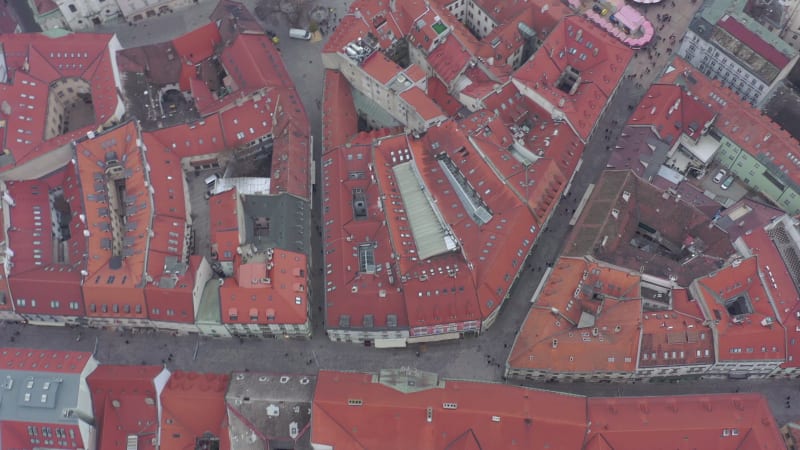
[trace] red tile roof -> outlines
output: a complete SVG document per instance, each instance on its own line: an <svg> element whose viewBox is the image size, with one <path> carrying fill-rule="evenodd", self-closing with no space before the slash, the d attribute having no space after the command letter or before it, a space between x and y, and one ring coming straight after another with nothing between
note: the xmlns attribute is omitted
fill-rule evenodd
<svg viewBox="0 0 800 450"><path fill-rule="evenodd" d="M9 220L7 235L9 248L14 252L11 258L13 265L8 275L15 299L26 299L24 305L16 304L17 312L27 314L49 314L79 316L84 314L83 297L81 291L81 272L86 266L85 256L87 239L82 235L86 225L79 219L83 214L80 189L74 164L68 163L65 167L38 180L7 182L6 187L16 206L8 207ZM65 213L61 218L68 221L63 243L56 241L51 231L51 210L50 193L59 190L64 191L60 201L54 203L54 207ZM66 251L62 260L55 259L54 248L60 246Z"/></svg>
<svg viewBox="0 0 800 450"><path fill-rule="evenodd" d="M239 222L240 218L239 213L240 203L237 188L230 191L224 192L213 196L209 201L209 207L210 227L212 247L217 255L217 259L221 261L232 261L237 252L237 248L244 242L240 242L240 235L244 231L239 229Z"/></svg>
<svg viewBox="0 0 800 450"><path fill-rule="evenodd" d="M661 83L678 84L709 105L718 115L713 125L723 134L752 156L770 160L775 167L782 167L782 172L795 183L800 184L800 163L796 164L798 141L757 109L742 100L728 88L722 86L719 81L710 79L692 67L683 59L675 57L660 81ZM795 156L794 161L789 155Z"/></svg>
<svg viewBox="0 0 800 450"><path fill-rule="evenodd" d="M450 85L455 79L465 68L473 57L461 43L461 42L452 35L450 35L435 49L429 54L427 60L434 72L445 84Z"/></svg>
<svg viewBox="0 0 800 450"><path fill-rule="evenodd" d="M122 104L117 88L118 81L109 48L114 45L114 36L107 34L86 34L76 33L57 38L51 38L41 34L4 34L0 36L0 44L4 48L5 62L9 75L10 83L0 85L0 97L9 99L10 113L0 113L0 117L5 123L3 148L8 149L13 160L13 165L6 165L1 169L8 169L36 158L83 135L115 117ZM81 78L91 86L94 120L89 125L46 140L48 91L50 83L66 77Z"/></svg>
<svg viewBox="0 0 800 450"><path fill-rule="evenodd" d="M150 226L154 211L145 170L145 161L140 145L139 133L134 122L128 123L90 140L79 143L76 148L76 156L86 218L88 243L87 247L89 256L84 283L84 294L87 304L96 304L96 311L89 310L88 316L118 317L123 310L108 305L144 305L143 287L149 236L146 229ZM124 175L124 197L119 198L120 208L125 208L126 224L113 220L112 215L117 214L112 205L112 194L108 191L114 182L104 172L106 161L117 160ZM119 232L124 242L123 247L116 256L113 249L114 227L122 227ZM136 317L145 317L145 311L131 314Z"/></svg>
<svg viewBox="0 0 800 450"><path fill-rule="evenodd" d="M294 84L281 60L280 53L267 35L261 34L239 34L231 44L223 49L221 57L222 62L235 83L236 90L250 93L265 87L282 88L289 91L295 91Z"/></svg>
<svg viewBox="0 0 800 450"><path fill-rule="evenodd" d="M541 47L532 58L512 76L520 89L524 86L529 90L534 91L554 108L563 112L571 125L583 140L587 139L610 96L616 88L634 52L580 16L566 16L547 37ZM568 66L580 73L580 84L573 96L563 91L556 85L559 78Z"/></svg>
<svg viewBox="0 0 800 450"><path fill-rule="evenodd" d="M786 331L787 353L785 367L796 367L800 362L800 323L800 295L789 272L775 241L763 227L759 227L750 230L739 238L750 253L756 256L759 271L763 276L772 297L777 317ZM781 251L787 251L785 247Z"/></svg>
<svg viewBox="0 0 800 450"><path fill-rule="evenodd" d="M556 263L544 287L527 316L518 334L507 363L510 367L557 372L589 373L594 372L635 372L639 349L639 341L642 325L642 304L640 290L640 277L633 272L579 258L562 257ZM594 317L594 324L579 328L579 324L588 317Z"/></svg>
<svg viewBox="0 0 800 450"><path fill-rule="evenodd" d="M334 327L342 316L349 315L352 327L359 327L362 323L364 314L372 314L375 327L387 327L387 315L394 315L400 328L408 327L408 323L403 293L392 285L399 282L400 274L390 275L388 269L368 275L358 275L358 259L349 252L340 249L367 242L386 243L375 247L375 262L390 260L392 251L387 223L383 221L383 214L378 208L378 199L381 194L378 186L367 177L350 177L349 173L369 173L373 136L360 134L351 145L326 153L321 165L325 194L329 199L323 216L325 222L332 221L332 226L325 226L324 236L326 280L331 283L327 288L326 299L326 313L328 322ZM366 197L367 215L362 219L353 218L352 198L354 189L361 189ZM358 297L352 294L353 286L359 295L381 299L370 304L370 308L362 310ZM389 145L398 146L405 142L405 138L394 137L385 142Z"/></svg>
<svg viewBox="0 0 800 450"><path fill-rule="evenodd" d="M361 64L361 69L382 85L386 85L399 73L404 70L381 52L374 52Z"/></svg>
<svg viewBox="0 0 800 450"><path fill-rule="evenodd" d="M437 77L431 77L427 82L427 95L449 116L454 116L463 107L456 98L449 94L446 86Z"/></svg>
<svg viewBox="0 0 800 450"><path fill-rule="evenodd" d="M679 86L662 84L656 84L651 86L627 123L634 126L647 126L652 127L659 137L668 143L673 144L683 133L694 140L700 137L706 125L711 123L716 116L716 112L706 103L694 97Z"/></svg>
<svg viewBox="0 0 800 450"><path fill-rule="evenodd" d="M173 44L178 56L184 64L191 67L191 71L186 73L194 73L194 66L202 61L211 57L214 53L214 47L221 42L221 37L216 23L211 22L205 25L188 32L180 36L173 40ZM181 89L185 88L183 81Z"/></svg>
<svg viewBox="0 0 800 450"><path fill-rule="evenodd" d="M665 311L647 311L643 313L643 326L639 359L639 368L644 368L664 366L714 364L715 352L712 332L708 326L704 324L703 314L696 302L690 301L687 290L681 288L671 289L671 310Z"/></svg>
<svg viewBox="0 0 800 450"><path fill-rule="evenodd" d="M743 449L784 448L780 433L765 398L759 394L719 394L686 396L589 398L500 384L446 380L439 379L433 374L411 371L383 371L379 374L321 371L318 378L312 409L313 418L311 440L314 445L356 449L375 448L395 449L422 448L434 450L491 448L624 449L653 447L655 441L663 444L663 448ZM386 436L393 436L387 443Z"/></svg>
<svg viewBox="0 0 800 450"><path fill-rule="evenodd" d="M170 374L165 368L158 366L135 366L101 365L86 379L91 392L95 425L98 431L98 448L113 450L117 449L126 450L129 436L138 436L138 450L155 450L158 441L159 413L157 403L159 395L155 381L157 377Z"/></svg>
<svg viewBox="0 0 800 450"><path fill-rule="evenodd" d="M418 113L424 121L430 121L439 118L442 120L447 117L440 107L434 102L417 86L414 86L400 94L400 97L408 103L412 109Z"/></svg>
<svg viewBox="0 0 800 450"><path fill-rule="evenodd" d="M13 370L33 372L65 373L80 374L86 369L87 363L93 359L92 354L87 352L48 350L43 350L20 348L2 348L0 351L0 369L5 370Z"/></svg>
<svg viewBox="0 0 800 450"><path fill-rule="evenodd" d="M322 106L323 119L322 144L323 153L344 144L358 132L358 118L354 103L350 84L341 72L332 70L326 70L324 80L324 94Z"/></svg>
<svg viewBox="0 0 800 450"><path fill-rule="evenodd" d="M144 288L147 307L147 316L150 320L177 323L194 323L195 314L194 305L194 291L196 280L195 276L203 262L203 257L198 255L190 256L184 273L166 272L166 255L152 250L149 255L148 274L154 279Z"/></svg>
<svg viewBox="0 0 800 450"><path fill-rule="evenodd" d="M730 394L726 395L703 395L660 397L588 398L588 420L591 425L583 449L629 449L655 446L659 448L733 449L781 449L785 447L776 423L765 398L758 394Z"/></svg>
<svg viewBox="0 0 800 450"><path fill-rule="evenodd" d="M442 380L429 388L419 385L404 392L376 381L377 377L370 374L320 371L312 409L313 422L311 439L314 444L330 446L334 448L373 448L396 449L422 448L433 450L487 448L556 448L563 449L580 448L584 438L586 425L585 398L533 390L512 386L486 383ZM546 411L536 405L548 404ZM391 442L387 442L386 436L392 436Z"/></svg>
<svg viewBox="0 0 800 450"><path fill-rule="evenodd" d="M780 71L790 62L790 58L764 40L755 33L751 31L743 24L737 21L735 17L726 14L722 19L717 22L717 26L726 31L750 48L753 52L763 57L772 64Z"/></svg>
<svg viewBox="0 0 800 450"><path fill-rule="evenodd" d="M227 280L220 288L220 304L223 324L303 324L307 322L308 299L307 274L307 258L303 254L276 249L272 257L243 263L237 255L234 264L234 277Z"/></svg>
<svg viewBox="0 0 800 450"><path fill-rule="evenodd" d="M784 329L775 316L775 311L770 304L768 289L761 281L756 257L750 257L735 265L731 265L696 280L693 284L706 319L716 323L718 339L718 361L784 360L786 356L786 346ZM742 309L735 313L727 311L728 303L733 300L746 301L752 310L750 314ZM734 322L736 316L741 323Z"/></svg>
<svg viewBox="0 0 800 450"><path fill-rule="evenodd" d="M161 394L162 413L161 418L161 438L160 443L163 448L179 450L191 450L196 448L196 440L206 434L219 438L219 450L230 450L225 401L225 393L228 387L229 375L175 371Z"/></svg>
<svg viewBox="0 0 800 450"><path fill-rule="evenodd" d="M212 115L195 123L159 129L145 134L145 139L149 136L155 137L167 152L174 152L179 158L215 154L223 150L225 146L220 115Z"/></svg>

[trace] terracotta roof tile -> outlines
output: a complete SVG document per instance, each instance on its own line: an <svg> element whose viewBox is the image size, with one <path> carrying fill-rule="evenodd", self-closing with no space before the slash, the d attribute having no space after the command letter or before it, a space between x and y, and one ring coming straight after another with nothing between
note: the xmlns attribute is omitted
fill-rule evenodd
<svg viewBox="0 0 800 450"><path fill-rule="evenodd" d="M226 280L225 284L220 287L220 306L222 310L222 322L226 324L257 324L261 325L282 324L305 324L308 320L307 258L303 254L276 249L272 258L259 259L245 263L237 256L234 262L234 277Z"/></svg>
<svg viewBox="0 0 800 450"><path fill-rule="evenodd" d="M770 303L768 289L761 281L756 257L752 257L695 280L692 284L693 289L701 303L706 320L716 321L719 361L736 361L759 360L769 361L784 360L786 356L786 347L784 327L780 324Z"/></svg>
<svg viewBox="0 0 800 450"><path fill-rule="evenodd" d="M508 360L508 365L513 368L532 369L555 372L632 372L636 370L637 355L639 351L639 337L642 324L642 303L640 291L640 277L632 272L577 258L562 257L556 263L543 289L529 313L517 337Z"/></svg>
<svg viewBox="0 0 800 450"><path fill-rule="evenodd" d="M462 45L454 36L448 36L445 41L433 50L428 56L427 61L433 70L445 84L450 85L455 79L466 67L472 58L471 54Z"/></svg>
<svg viewBox="0 0 800 450"><path fill-rule="evenodd" d="M132 435L138 436L138 450L155 450L159 428L157 402L160 390L155 383L158 377L163 383L170 372L160 366L136 366L101 365L86 379L92 394L93 411L98 432L98 448L126 450L128 437Z"/></svg>
<svg viewBox="0 0 800 450"><path fill-rule="evenodd" d="M324 81L324 95L322 107L323 118L322 122L323 126L322 147L324 153L346 143L358 130L358 118L353 101L351 86L345 77L338 71L326 70Z"/></svg>
<svg viewBox="0 0 800 450"><path fill-rule="evenodd" d="M764 397L757 394L730 394L726 395L703 395L660 397L588 398L588 416L591 426L584 449L602 449L639 448L658 442L658 446L665 448L675 447L728 449L785 448L775 420Z"/></svg>
<svg viewBox="0 0 800 450"><path fill-rule="evenodd" d="M440 107L434 102L417 86L412 87L399 95L404 100L421 116L423 120L430 121L439 118L443 120L447 117Z"/></svg>
<svg viewBox="0 0 800 450"><path fill-rule="evenodd" d="M551 107L563 112L569 122L583 140L587 139L610 96L615 90L634 52L580 16L566 16L547 37L538 52L512 76L518 88L532 90L538 93ZM580 83L572 95L557 86L557 82L568 67L574 68L580 76Z"/></svg>
<svg viewBox="0 0 800 450"><path fill-rule="evenodd" d="M380 52L373 52L361 65L362 70L368 74L379 83L385 85L389 83L398 73L402 72L403 69Z"/></svg>
<svg viewBox="0 0 800 450"><path fill-rule="evenodd" d="M407 393L377 382L372 374L320 371L313 403L312 442L339 448L371 448L378 447L391 449L423 448L428 449L475 448L475 443L479 443L480 448L510 448L516 445L525 448L580 448L584 437L586 422L584 398L533 390L518 387L486 383L443 380L428 389L422 386ZM548 404L546 415L537 405ZM389 444L384 437L388 435L394 437ZM358 402L359 406L352 406L352 402Z"/></svg>
<svg viewBox="0 0 800 450"><path fill-rule="evenodd" d="M2 34L0 41L5 51L5 61L11 82L0 86L2 97L9 100L10 113L0 113L0 117L6 122L3 147L9 149L12 160L1 168L8 169L23 164L84 135L89 131L114 118L122 101L118 94L115 73L116 69L112 63L109 47L114 36L106 34L86 34L76 33L58 38L51 38L41 34ZM94 120L85 126L50 139L46 131L47 107L49 84L65 77L83 78L91 87Z"/></svg>
<svg viewBox="0 0 800 450"><path fill-rule="evenodd" d="M162 409L160 426L161 438L161 446L173 449L187 449L196 448L196 440L206 435L212 438L219 438L219 450L230 450L227 423L225 396L229 381L229 375L175 371L161 393L161 401Z"/></svg>
<svg viewBox="0 0 800 450"><path fill-rule="evenodd" d="M706 365L715 363L715 352L712 332L708 326L704 324L703 314L697 303L690 300L686 289L671 289L667 295L671 295L671 310L663 311L647 311L643 313L643 327L639 360L639 367L644 368L664 366L687 365Z"/></svg>
<svg viewBox="0 0 800 450"><path fill-rule="evenodd" d="M243 243L240 238L243 237L244 230L239 230L239 210L241 203L239 199L237 189L234 189L212 196L209 202L209 217L211 218L210 227L212 245L212 249L219 261L233 261L237 248Z"/></svg>

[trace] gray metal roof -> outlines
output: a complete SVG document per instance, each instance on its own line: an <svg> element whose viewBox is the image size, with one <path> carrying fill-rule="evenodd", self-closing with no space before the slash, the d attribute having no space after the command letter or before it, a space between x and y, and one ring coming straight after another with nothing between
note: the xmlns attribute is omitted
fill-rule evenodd
<svg viewBox="0 0 800 450"><path fill-rule="evenodd" d="M283 194L266 196L260 195L242 195L245 219L246 242L255 245L258 251L264 251L268 248L277 248L310 255L310 206L309 202L289 194Z"/></svg>
<svg viewBox="0 0 800 450"><path fill-rule="evenodd" d="M311 407L316 380L316 376L299 375L295 374L287 375L244 372L239 372L232 375L226 398L229 409L228 420L232 447L241 450L261 450L265 448L262 437L269 439L270 444L267 448L311 449L309 429ZM280 446L292 443L291 447Z"/></svg>
<svg viewBox="0 0 800 450"><path fill-rule="evenodd" d="M76 424L79 420L78 416L71 413L72 409L77 409L80 384L80 373L54 373L27 371L0 370L0 421L11 420L15 421L63 424Z"/></svg>
<svg viewBox="0 0 800 450"><path fill-rule="evenodd" d="M393 170L407 213L419 259L427 259L431 257L452 251L456 249L455 241L428 195L413 161L408 161L394 166Z"/></svg>
<svg viewBox="0 0 800 450"><path fill-rule="evenodd" d="M221 324L220 298L219 291L220 279L209 279L204 288L197 311L196 318L197 323L214 324Z"/></svg>

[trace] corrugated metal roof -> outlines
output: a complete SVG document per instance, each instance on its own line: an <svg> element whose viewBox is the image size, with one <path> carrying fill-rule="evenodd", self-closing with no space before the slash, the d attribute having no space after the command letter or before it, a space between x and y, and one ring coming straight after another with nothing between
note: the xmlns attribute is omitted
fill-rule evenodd
<svg viewBox="0 0 800 450"><path fill-rule="evenodd" d="M413 161L409 161L394 166L393 171L404 203L407 209L407 213L419 258L425 259L455 250L455 243L425 191L421 178L416 170Z"/></svg>

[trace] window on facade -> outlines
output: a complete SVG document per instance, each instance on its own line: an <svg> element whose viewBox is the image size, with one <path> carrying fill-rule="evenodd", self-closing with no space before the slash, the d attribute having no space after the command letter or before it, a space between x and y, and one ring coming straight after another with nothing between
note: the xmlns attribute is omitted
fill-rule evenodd
<svg viewBox="0 0 800 450"><path fill-rule="evenodd" d="M69 303L69 308L72 310L78 310L79 308L79 303L74 301Z"/></svg>
<svg viewBox="0 0 800 450"><path fill-rule="evenodd" d="M26 306L26 300L24 299L17 299L16 302L17 306L22 306L22 307Z"/></svg>
<svg viewBox="0 0 800 450"><path fill-rule="evenodd" d="M60 306L60 301L54 300L52 300L50 306L54 309L58 309Z"/></svg>
<svg viewBox="0 0 800 450"><path fill-rule="evenodd" d="M104 305L101 305L101 312L103 313L107 313L108 311L108 306L106 304L102 304Z"/></svg>

